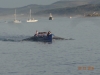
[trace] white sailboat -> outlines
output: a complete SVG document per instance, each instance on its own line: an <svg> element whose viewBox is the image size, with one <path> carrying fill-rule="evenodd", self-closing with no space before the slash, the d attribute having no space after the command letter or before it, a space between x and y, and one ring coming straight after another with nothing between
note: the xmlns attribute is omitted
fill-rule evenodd
<svg viewBox="0 0 100 75"><path fill-rule="evenodd" d="M32 20L31 15L31 8L30 11L30 19L27 20L27 22L37 22L39 20L35 20L34 17Z"/></svg>
<svg viewBox="0 0 100 75"><path fill-rule="evenodd" d="M50 12L49 20L53 20L52 14Z"/></svg>
<svg viewBox="0 0 100 75"><path fill-rule="evenodd" d="M15 15L14 23L21 23L21 21L16 19L16 10L15 8L15 12L14 17Z"/></svg>

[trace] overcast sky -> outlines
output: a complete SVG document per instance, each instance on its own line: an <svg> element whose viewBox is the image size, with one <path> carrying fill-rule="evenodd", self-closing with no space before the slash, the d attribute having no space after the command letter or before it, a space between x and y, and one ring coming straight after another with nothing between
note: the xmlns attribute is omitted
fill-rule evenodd
<svg viewBox="0 0 100 75"><path fill-rule="evenodd" d="M36 4L47 5L53 3L57 1L60 1L58 0L0 0L0 8L3 8L1 7L5 8L9 8L20 7L25 6L31 4Z"/></svg>

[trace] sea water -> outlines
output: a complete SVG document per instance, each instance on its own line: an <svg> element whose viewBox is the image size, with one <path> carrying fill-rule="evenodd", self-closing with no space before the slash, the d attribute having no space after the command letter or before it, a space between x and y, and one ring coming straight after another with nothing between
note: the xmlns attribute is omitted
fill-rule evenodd
<svg viewBox="0 0 100 75"><path fill-rule="evenodd" d="M24 20L19 24L15 24L12 22L8 20L7 20L6 24L5 22L1 20L0 23L0 75L100 75L100 18L98 17L72 17L71 19L67 17L55 17L54 20L48 20L48 18L38 18L39 21L35 23L28 23ZM30 37L34 35L36 30L39 31L50 31L56 36L62 37L67 39L71 38L75 40L53 40L53 42L51 44L40 42L20 41L23 39Z"/></svg>

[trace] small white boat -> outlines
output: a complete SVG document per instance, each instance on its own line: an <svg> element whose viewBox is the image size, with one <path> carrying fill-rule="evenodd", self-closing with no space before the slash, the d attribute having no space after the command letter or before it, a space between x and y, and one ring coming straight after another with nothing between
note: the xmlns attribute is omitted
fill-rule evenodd
<svg viewBox="0 0 100 75"><path fill-rule="evenodd" d="M70 15L70 20L72 18Z"/></svg>
<svg viewBox="0 0 100 75"><path fill-rule="evenodd" d="M50 12L49 20L53 20L52 14Z"/></svg>
<svg viewBox="0 0 100 75"><path fill-rule="evenodd" d="M31 19L31 8L30 10L30 19L27 20L27 22L37 22L38 20L33 19L35 18Z"/></svg>
<svg viewBox="0 0 100 75"><path fill-rule="evenodd" d="M15 15L14 13L15 18L14 23L21 23L21 21L16 19L16 8L15 11Z"/></svg>

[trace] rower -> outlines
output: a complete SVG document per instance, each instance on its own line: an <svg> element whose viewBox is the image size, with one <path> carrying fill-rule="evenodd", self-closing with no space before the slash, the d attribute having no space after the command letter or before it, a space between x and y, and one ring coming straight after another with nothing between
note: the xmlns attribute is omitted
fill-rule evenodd
<svg viewBox="0 0 100 75"><path fill-rule="evenodd" d="M38 31L36 29L36 34L34 35L38 36Z"/></svg>
<svg viewBox="0 0 100 75"><path fill-rule="evenodd" d="M48 31L47 35L48 37L51 33L52 32Z"/></svg>

